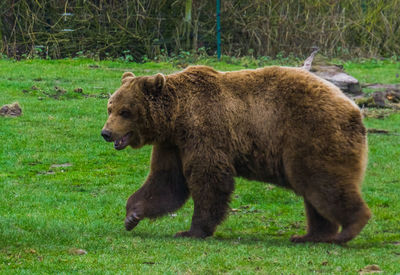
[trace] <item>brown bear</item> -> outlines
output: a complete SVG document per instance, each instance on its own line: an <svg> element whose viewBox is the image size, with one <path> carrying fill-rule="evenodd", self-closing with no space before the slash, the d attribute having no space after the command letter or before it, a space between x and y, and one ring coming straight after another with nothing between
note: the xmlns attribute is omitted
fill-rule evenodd
<svg viewBox="0 0 400 275"><path fill-rule="evenodd" d="M367 150L366 131L359 108L332 84L300 68L272 67L231 72L219 72L207 66L193 66L174 74L135 77L133 73L123 73L121 86L110 98L108 104L108 119L102 131L105 141L114 142L115 149L120 150L128 146L138 148L148 144L152 144L151 170L144 185L127 200L125 226L130 231L144 218L154 218L179 209L191 195L194 202L194 212L190 229L175 236L204 238L212 235L227 214L231 195L234 189L234 176L271 183L290 189L304 198L307 220L307 234L290 238L294 242L323 242L344 243L358 235L371 216L370 211L360 195L360 188L367 162Z"/></svg>

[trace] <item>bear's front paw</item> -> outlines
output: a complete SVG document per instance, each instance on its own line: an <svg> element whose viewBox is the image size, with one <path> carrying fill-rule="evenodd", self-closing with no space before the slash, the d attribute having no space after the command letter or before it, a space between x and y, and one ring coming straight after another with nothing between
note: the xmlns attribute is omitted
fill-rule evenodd
<svg viewBox="0 0 400 275"><path fill-rule="evenodd" d="M125 222L125 227L127 231L129 231L136 227L140 221L140 218L134 213L126 217Z"/></svg>
<svg viewBox="0 0 400 275"><path fill-rule="evenodd" d="M211 235L204 233L206 232L200 231L196 231L190 230L188 231L184 231L176 233L174 237L176 238L183 237L197 238L201 238L203 239Z"/></svg>

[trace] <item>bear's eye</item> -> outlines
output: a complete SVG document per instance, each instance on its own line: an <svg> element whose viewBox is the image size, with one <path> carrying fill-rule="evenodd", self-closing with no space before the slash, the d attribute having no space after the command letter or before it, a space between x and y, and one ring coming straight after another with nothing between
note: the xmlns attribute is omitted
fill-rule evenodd
<svg viewBox="0 0 400 275"><path fill-rule="evenodd" d="M129 118L131 115L130 111L124 110L123 109L120 113L120 117L121 116L125 118Z"/></svg>

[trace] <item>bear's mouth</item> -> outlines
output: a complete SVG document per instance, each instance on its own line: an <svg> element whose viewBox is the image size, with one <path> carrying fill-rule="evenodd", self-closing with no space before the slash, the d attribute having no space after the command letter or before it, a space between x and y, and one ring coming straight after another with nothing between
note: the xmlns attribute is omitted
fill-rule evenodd
<svg viewBox="0 0 400 275"><path fill-rule="evenodd" d="M129 141L132 134L132 132L129 132L121 138L114 141L114 148L117 150L121 150L128 146L129 145Z"/></svg>

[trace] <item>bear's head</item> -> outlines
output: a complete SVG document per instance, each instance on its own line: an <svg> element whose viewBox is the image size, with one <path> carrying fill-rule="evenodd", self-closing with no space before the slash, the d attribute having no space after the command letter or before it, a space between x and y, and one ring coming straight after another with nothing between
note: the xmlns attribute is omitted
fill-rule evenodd
<svg viewBox="0 0 400 275"><path fill-rule="evenodd" d="M154 136L154 120L151 115L151 110L150 101L158 96L162 91L165 85L165 76L161 74L150 76L135 77L133 73L129 72L125 72L122 77L122 85L110 98L107 106L108 114L108 118L102 130L101 134L107 142L114 142L115 149L120 150L124 149L129 145L136 149L146 144L151 143Z"/></svg>

